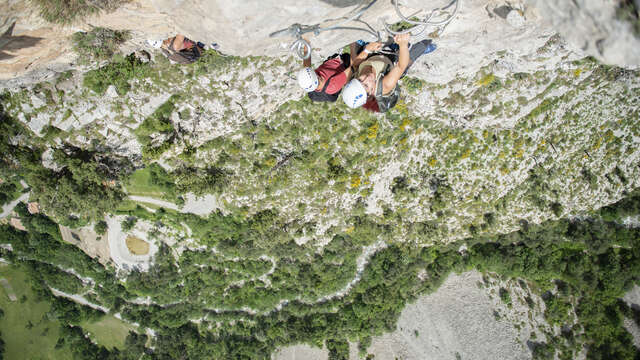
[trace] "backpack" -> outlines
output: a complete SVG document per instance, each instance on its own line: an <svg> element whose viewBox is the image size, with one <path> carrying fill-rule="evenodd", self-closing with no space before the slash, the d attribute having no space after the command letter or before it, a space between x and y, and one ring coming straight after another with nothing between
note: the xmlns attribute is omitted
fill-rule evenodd
<svg viewBox="0 0 640 360"><path fill-rule="evenodd" d="M188 49L184 49L179 51L175 51L173 45L175 38L171 42L171 44L168 49L162 48L163 53L171 60L177 63L182 64L190 64L196 61L202 54L203 48L201 48L199 43L194 43L192 47Z"/></svg>
<svg viewBox="0 0 640 360"><path fill-rule="evenodd" d="M325 82L323 89L319 91L314 91L307 93L308 97L315 102L335 102L339 97L341 90L333 94L329 94L325 92L330 82L330 80L333 76L328 79ZM324 60L327 61L339 56L340 56L342 62L347 68L350 64L350 58L349 54L338 54L336 53Z"/></svg>
<svg viewBox="0 0 640 360"><path fill-rule="evenodd" d="M164 54L171 60L177 63L182 64L190 64L194 62L201 56L202 52L198 46L194 46L190 49L186 49L176 52L177 51L163 49Z"/></svg>

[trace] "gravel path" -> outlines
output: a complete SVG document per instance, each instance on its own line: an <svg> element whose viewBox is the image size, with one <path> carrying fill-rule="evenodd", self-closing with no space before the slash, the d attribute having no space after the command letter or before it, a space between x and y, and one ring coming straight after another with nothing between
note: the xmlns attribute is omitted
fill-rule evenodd
<svg viewBox="0 0 640 360"><path fill-rule="evenodd" d="M276 360L324 360L328 359L328 352L325 348L321 349L304 344L299 344L285 347L280 349L276 351L272 354L271 359Z"/></svg>
<svg viewBox="0 0 640 360"><path fill-rule="evenodd" d="M13 210L18 203L22 202L26 202L29 198L30 193L24 193L19 197L15 200L7 204L2 207L2 213L0 214L0 218L4 218L10 215Z"/></svg>
<svg viewBox="0 0 640 360"><path fill-rule="evenodd" d="M74 294L69 294L56 289L49 287L54 296L67 298L76 302L83 305L88 306L97 310L107 313L109 312L109 309L99 305L92 303L87 300L82 296Z"/></svg>
<svg viewBox="0 0 640 360"><path fill-rule="evenodd" d="M173 210L180 211L180 209L176 204L166 201L153 198L149 197L140 196L136 196L132 195L133 196L129 196L129 199L140 202L153 204L159 206L164 207L164 208Z"/></svg>
<svg viewBox="0 0 640 360"><path fill-rule="evenodd" d="M306 303L309 304L313 304L325 302L335 298L338 298L346 295L351 289L360 279L371 257L378 251L386 247L387 246L385 242L381 240L371 245L364 247L362 254L356 259L357 269L356 274L350 282L341 289L331 294L326 295L312 302ZM284 299L279 302L274 309L268 312L269 313L282 310L283 306L287 305L292 300L288 299ZM297 297L296 300L300 300Z"/></svg>
<svg viewBox="0 0 640 360"><path fill-rule="evenodd" d="M191 213L202 216L207 215L216 209L220 207L216 197L211 194L204 195L203 197L197 197L192 193L187 193L185 196L185 203L182 208L174 203L150 197L130 195L128 199L135 201L152 204L184 213Z"/></svg>
<svg viewBox="0 0 640 360"><path fill-rule="evenodd" d="M185 204L181 211L184 213L192 213L198 215L207 215L220 207L216 196L209 194L205 195L201 198L197 198L193 193L188 193L185 197Z"/></svg>

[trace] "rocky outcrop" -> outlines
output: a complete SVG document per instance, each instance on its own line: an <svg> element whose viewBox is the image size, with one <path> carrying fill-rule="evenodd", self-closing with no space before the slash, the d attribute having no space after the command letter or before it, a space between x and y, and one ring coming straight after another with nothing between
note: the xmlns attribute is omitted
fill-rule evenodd
<svg viewBox="0 0 640 360"><path fill-rule="evenodd" d="M634 33L630 22L619 18L618 12L624 1L577 0L571 1L537 0L529 0L528 4L540 17L542 23L549 25L575 46L586 54L593 56L605 63L628 68L638 68L640 64L640 37ZM640 8L639 1L635 0L636 9ZM635 17L637 22L637 9Z"/></svg>

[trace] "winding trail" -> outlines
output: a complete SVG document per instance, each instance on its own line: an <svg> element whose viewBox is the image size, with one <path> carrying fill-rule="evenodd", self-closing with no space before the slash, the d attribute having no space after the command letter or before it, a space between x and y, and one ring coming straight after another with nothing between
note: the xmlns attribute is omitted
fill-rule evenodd
<svg viewBox="0 0 640 360"><path fill-rule="evenodd" d="M82 296L74 294L69 294L51 287L49 287L54 296L60 297L64 297L74 301L75 302L87 306L105 313L109 313L109 309L100 305L95 304L90 302Z"/></svg>
<svg viewBox="0 0 640 360"><path fill-rule="evenodd" d="M211 194L207 194L199 198L192 193L187 193L185 196L185 204L181 207L175 203L151 197L132 195L128 196L129 199L138 202L151 204L183 213L190 213L202 216L205 216L212 212L220 207L216 196Z"/></svg>
<svg viewBox="0 0 640 360"><path fill-rule="evenodd" d="M356 261L357 268L355 277L341 289L331 294L329 294L319 298L313 302L309 302L303 301L298 298L293 300L300 301L306 304L311 305L322 303L336 298L340 298L348 294L355 284L359 282L370 259L375 253L387 247L387 244L382 240L380 240L375 243L363 248L363 251ZM274 311L279 311L292 300L281 300L279 304L275 308L265 314L271 313Z"/></svg>
<svg viewBox="0 0 640 360"><path fill-rule="evenodd" d="M293 299L283 299L272 309L261 314L267 315L275 311L280 311L285 306L292 301L302 301L303 303L311 305L321 303L347 295L354 286L359 282L370 259L376 252L387 247L387 245L382 239L363 248L362 252L356 261L356 273L353 279L341 289L333 293L323 296L312 302L303 301L299 296ZM187 194L185 206L181 209L178 205L170 202L149 197L129 195L129 200L152 204L184 213L193 213L199 215L205 215L219 207L215 197L210 194L198 200L193 194ZM113 246L111 244L112 238L116 244L115 237L120 236L121 228L119 223L110 218L109 227L109 238L113 259L114 251ZM206 310L218 313L233 311L243 311L251 315L255 315L261 313L253 309L244 307L240 309L228 309L210 308ZM263 259L271 261L273 265L268 272L256 278L267 284L271 283L267 277L275 271L276 265L275 260L265 255ZM117 255L123 251L115 251ZM137 261L133 260L131 265Z"/></svg>
<svg viewBox="0 0 640 360"><path fill-rule="evenodd" d="M157 199L150 197L138 196L132 195L128 197L129 199L134 201L152 204L163 207L164 208L173 210L180 211L180 209L176 204L166 201Z"/></svg>
<svg viewBox="0 0 640 360"><path fill-rule="evenodd" d="M7 204L2 207L2 213L0 214L0 218L4 218L10 215L13 210L17 204L21 202L25 202L29 199L30 193L30 192L23 194L15 200Z"/></svg>
<svg viewBox="0 0 640 360"><path fill-rule="evenodd" d="M356 261L357 265L356 274L352 280L341 289L331 294L323 296L312 302L306 302L297 297L293 299L283 299L271 310L264 312L260 312L250 308L245 307L238 309L230 309L208 308L205 310L217 313L234 312L244 312L250 315L268 315L274 312L282 310L284 306L285 306L292 301L300 301L308 305L312 305L321 303L342 297L348 294L355 284L359 282L370 259L375 253L387 247L387 244L382 240L380 240L375 243L363 248L363 251Z"/></svg>

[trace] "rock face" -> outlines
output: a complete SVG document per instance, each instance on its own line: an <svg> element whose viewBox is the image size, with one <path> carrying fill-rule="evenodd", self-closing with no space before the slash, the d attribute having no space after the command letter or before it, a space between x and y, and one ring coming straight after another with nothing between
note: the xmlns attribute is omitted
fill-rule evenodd
<svg viewBox="0 0 640 360"><path fill-rule="evenodd" d="M42 23L25 4L13 0L0 6L0 12L20 19L14 26L10 17L0 46L27 44L16 37L42 37L36 45L4 47L9 57L0 63L2 111L33 133L13 137L12 142L37 142L42 148L42 165L59 173L63 166L55 151L68 145L128 159L139 170L157 163L171 176L167 186L185 196L185 205L173 208L201 216L154 211L154 205L172 209L173 203L127 193L132 204L143 203L148 218L132 233L141 240L156 239L148 255L128 254L122 215L108 217L108 234L100 241L91 228L76 238L69 228L61 232L64 239L124 271L149 269L153 253L162 256L160 241L182 253L185 279L150 291L132 285L133 293L161 306L191 303L205 275L227 279L197 294L202 312L183 320L216 330L226 310L241 319L277 312L293 303L298 310L310 305L334 313L332 303L359 291L355 285L370 281L365 270L387 267L376 263L378 253L392 254L397 244L448 245L464 239L508 233L553 219L590 216L591 211L618 201L640 185L640 79L638 71L603 65L585 55L591 54L608 63L636 67L640 57L617 41L616 34L634 44L629 25L614 19L615 5L576 0L570 5L541 1L462 0L453 21L445 28L429 27L411 41L432 37L439 50L419 58L400 83L401 95L397 107L382 115L340 104L310 104L292 76L302 63L289 52L292 37L273 39L268 34L295 23L314 24L346 15L357 2L345 0L279 1L203 1L136 0L113 12L64 28ZM543 326L541 304L519 333L514 324L499 323L489 309L502 306L505 320L519 317L488 295L504 283L478 286L479 274L451 277L442 292L421 300L402 317L397 333L374 339L372 352L395 359L394 345L405 358L419 358L429 352L433 358L486 357L496 348L503 358L528 358L529 350L519 343ZM110 64L96 64L93 69L76 67L67 36L90 25L132 30L134 38L122 47L123 53L146 47L153 59L143 64L121 59ZM145 45L145 40L165 38L177 32L207 43L218 42L222 54L208 51L196 64L173 66L158 51ZM311 35L314 64L363 36L364 32L340 31ZM225 227L213 222L228 215L249 221L256 236L244 246L228 241ZM392 1L379 0L361 18L377 30L384 28L380 21L398 22ZM326 353L302 346L280 352L283 359L299 356L322 357ZM306 274L331 255L316 286L298 274ZM227 268L242 260L254 269L231 279ZM272 216L285 228L274 241L266 235ZM406 16L425 6L424 1L407 0L400 4ZM510 297L524 299L526 288L509 287ZM31 188L45 215L52 209ZM508 334L499 347L486 345L502 334ZM4 207L3 218L27 195ZM450 0L429 1L429 7L445 7ZM218 232L221 239L210 239L205 225ZM161 197L169 191L162 187L150 194ZM571 33L571 22L580 23L579 33ZM430 275L425 271L415 275L423 282ZM98 188L115 186L110 178ZM291 289L289 279L305 286ZM431 337L431 342L421 342L419 335ZM65 69L75 70L62 76L56 73ZM302 261L292 266L290 256ZM473 327L464 327L473 315Z"/></svg>
<svg viewBox="0 0 640 360"><path fill-rule="evenodd" d="M287 56L293 37L269 38L271 32L283 29L295 23L326 26L336 24L340 18L350 14L357 1L320 0L308 1L302 6L295 0L262 1L259 6L249 1L159 0L138 0L130 2L112 13L85 19L72 26L63 27L46 23L37 16L37 12L26 3L13 0L0 5L1 23L9 23L14 19L18 19L12 32L4 37L4 55L0 60L0 79L10 79L34 70L52 69L57 72L73 66L73 55L68 38L73 32L97 26L131 30L134 37L124 48L131 50L143 47L146 39L162 39L179 32L207 44L218 43L224 53L243 56L250 55ZM459 11L445 31L438 34L438 27L430 27L414 40L429 36L441 35L435 39L440 51L434 55L433 72L439 74L432 79L446 82L461 72L471 73L489 61L496 52L508 50L522 55L536 48L550 36L557 32L567 39L574 50L594 56L606 63L632 68L640 65L640 40L634 36L630 24L616 19L616 3L585 0L558 3L548 0L520 0L507 3L500 0L461 0ZM343 30L308 34L314 48L314 60L319 61L356 39L373 40L371 35L361 31L347 31ZM377 1L360 18L377 31L384 29L382 20L392 23L400 21L390 1ZM421 10L418 16L423 17L434 8L440 8L450 4L448 0L431 1L428 5L416 0L400 1L400 9L407 16ZM352 23L348 26L365 27L361 24ZM39 74L40 80L47 74Z"/></svg>
<svg viewBox="0 0 640 360"><path fill-rule="evenodd" d="M549 328L540 314L544 311L530 309L517 302L518 309L511 308L501 303L495 290L491 296L489 285L486 289L481 274L475 271L456 275L450 275L442 286L435 293L423 296L414 303L405 307L394 331L374 338L367 352L375 355L375 359L390 360L399 358L408 360L431 359L437 360L456 359L530 359L530 352L525 344L532 331L537 331L539 336L544 336L537 328ZM526 318L526 325L513 326L518 322L509 318L512 312L518 319ZM537 304L543 303L540 298L536 298ZM357 359L356 354L352 354L351 359Z"/></svg>
<svg viewBox="0 0 640 360"><path fill-rule="evenodd" d="M617 1L585 0L565 1L543 0L529 0L528 4L533 10L538 13L542 21L550 25L571 43L589 55L593 56L606 63L628 68L637 68L640 64L640 38L633 34L630 23L616 19L616 11L621 2ZM638 8L638 1L636 0L636 8Z"/></svg>

